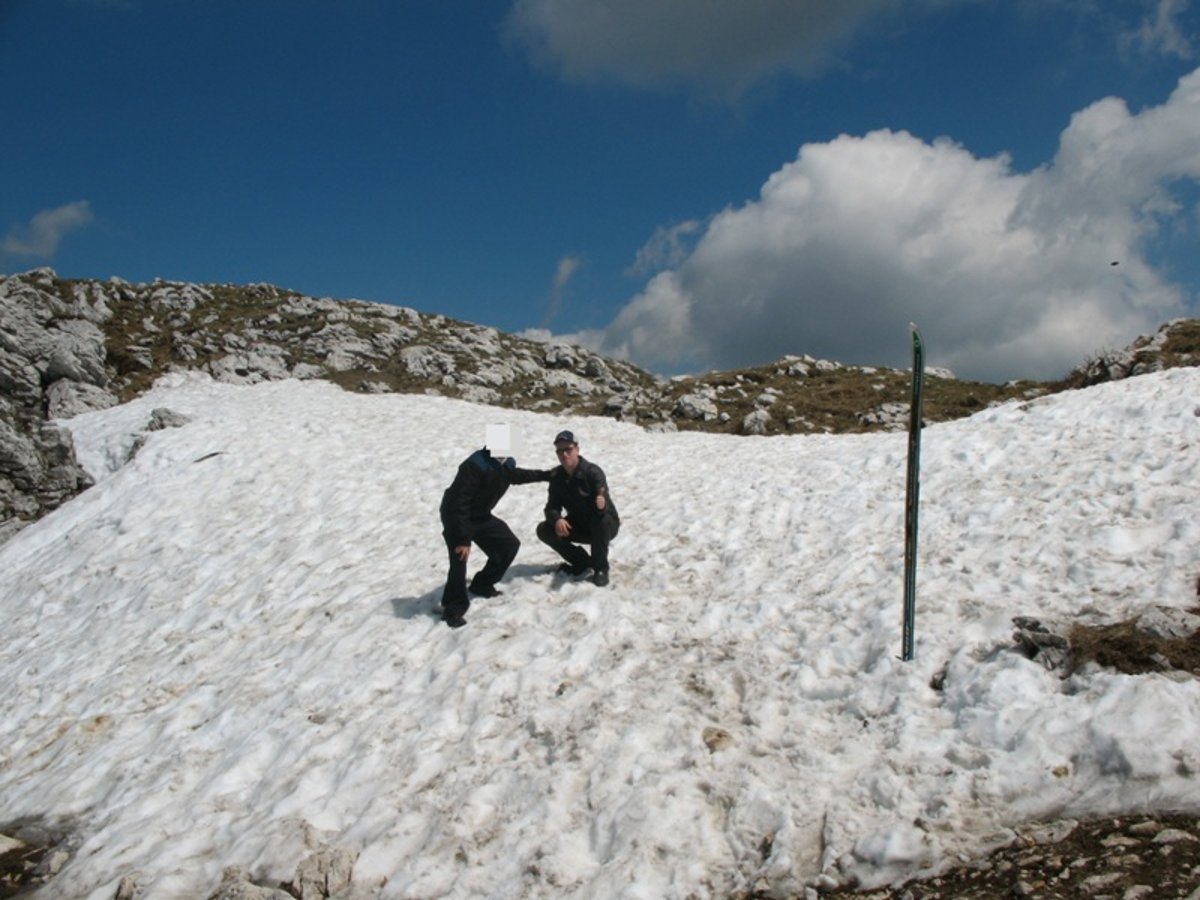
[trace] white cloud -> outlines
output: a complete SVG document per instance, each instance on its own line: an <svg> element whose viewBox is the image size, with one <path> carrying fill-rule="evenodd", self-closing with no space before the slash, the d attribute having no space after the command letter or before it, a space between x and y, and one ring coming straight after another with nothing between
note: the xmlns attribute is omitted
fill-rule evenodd
<svg viewBox="0 0 1200 900"><path fill-rule="evenodd" d="M628 359L652 370L679 365L691 366L711 356L711 348L699 340L693 317L695 299L681 283L679 271L665 271L652 278L646 289L623 309L598 343L587 344L607 354Z"/></svg>
<svg viewBox="0 0 1200 900"><path fill-rule="evenodd" d="M584 257L577 255L568 255L563 257L558 261L552 283L542 326L547 326L560 314L568 284L584 263Z"/></svg>
<svg viewBox="0 0 1200 900"><path fill-rule="evenodd" d="M1183 28L1178 21L1188 7L1188 0L1157 0L1152 14L1146 17L1139 27L1122 35L1122 45L1144 54L1160 55L1182 59L1191 59L1194 55L1194 50Z"/></svg>
<svg viewBox="0 0 1200 900"><path fill-rule="evenodd" d="M719 0L516 0L504 24L506 36L539 62L573 81L613 81L638 87L661 88L683 84L698 85L715 94L735 97L756 81L780 72L813 73L828 64L834 51L845 43L868 18L899 8L896 0L756 0L752 4Z"/></svg>
<svg viewBox="0 0 1200 900"><path fill-rule="evenodd" d="M582 264L583 260L581 256L569 255L560 259L557 265L553 282L553 289L555 293L561 293L566 287L572 277Z"/></svg>
<svg viewBox="0 0 1200 900"><path fill-rule="evenodd" d="M848 362L906 365L908 321L919 323L929 346L931 364L951 367L963 378L1058 377L1097 350L1118 346L1188 309L1184 290L1165 281L1146 259L1147 247L1164 225L1195 221L1172 187L1200 180L1200 70L1183 79L1166 104L1132 115L1122 100L1107 98L1076 114L1062 135L1055 160L1032 173L1014 173L1007 158L980 159L949 140L926 143L904 132L880 131L802 147L796 159L769 177L756 201L714 215L692 252L678 265L656 275L607 328L602 349L651 368L731 367L766 362L789 353L807 353Z"/></svg>
<svg viewBox="0 0 1200 900"><path fill-rule="evenodd" d="M27 225L12 228L0 247L0 251L9 256L27 258L48 259L54 256L62 239L70 232L90 224L95 219L87 201L77 201L52 209L37 212Z"/></svg>
<svg viewBox="0 0 1200 900"><path fill-rule="evenodd" d="M757 83L784 74L814 77L842 61L845 52L865 30L951 7L982 3L986 0L755 0L514 0L501 28L507 41L525 52L536 63L571 82L605 82L645 89L690 88L723 100L735 101ZM1016 5L1026 16L1069 10L1082 19L1096 20L1125 53L1191 59L1195 54L1189 11L1192 0L1142 0L1118 10L1091 0L1024 0Z"/></svg>
<svg viewBox="0 0 1200 900"><path fill-rule="evenodd" d="M658 228L647 243L639 250L634 263L625 273L637 277L644 277L666 268L680 265L690 252L694 238L699 234L703 226L701 222L694 220L688 220L683 222Z"/></svg>

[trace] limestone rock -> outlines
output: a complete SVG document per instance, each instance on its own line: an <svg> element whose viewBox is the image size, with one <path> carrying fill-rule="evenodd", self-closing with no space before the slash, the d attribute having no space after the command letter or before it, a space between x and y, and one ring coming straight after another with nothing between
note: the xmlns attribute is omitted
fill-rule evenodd
<svg viewBox="0 0 1200 900"><path fill-rule="evenodd" d="M1031 617L1018 616L1012 619L1016 629L1013 636L1018 647L1026 656L1040 663L1049 670L1063 669L1069 660L1070 646L1067 636L1063 633L1065 626L1050 624Z"/></svg>
<svg viewBox="0 0 1200 900"><path fill-rule="evenodd" d="M105 334L92 322L85 319L56 320L46 331L43 348L44 357L34 362L42 372L44 384L60 379L65 379L100 386L106 384L105 361Z"/></svg>
<svg viewBox="0 0 1200 900"><path fill-rule="evenodd" d="M772 418L765 409L760 408L746 415L743 420L741 429L743 434L752 435L765 435L768 429L768 425Z"/></svg>
<svg viewBox="0 0 1200 900"><path fill-rule="evenodd" d="M675 414L684 418L694 420L706 420L715 419L719 412L718 408L710 397L700 393L690 393L682 396L676 401L674 409Z"/></svg>
<svg viewBox="0 0 1200 900"><path fill-rule="evenodd" d="M0 420L0 475L9 479L15 484L31 490L39 484L45 469L33 439L30 435L20 433L5 421Z"/></svg>
<svg viewBox="0 0 1200 900"><path fill-rule="evenodd" d="M171 428L181 427L191 422L190 417L168 408L158 407L153 410L147 427L147 431L156 431Z"/></svg>
<svg viewBox="0 0 1200 900"><path fill-rule="evenodd" d="M231 866L224 871L222 881L217 890L207 900L296 900L293 896L284 890L256 885L243 870Z"/></svg>
<svg viewBox="0 0 1200 900"><path fill-rule="evenodd" d="M41 377L38 371L27 358L0 347L0 391L11 397L35 401L39 394Z"/></svg>
<svg viewBox="0 0 1200 900"><path fill-rule="evenodd" d="M350 885L354 865L359 853L340 847L324 846L301 862L297 869L294 881L291 886L292 893L301 900L327 900Z"/></svg>
<svg viewBox="0 0 1200 900"><path fill-rule="evenodd" d="M890 431L899 430L907 427L910 413L910 404L903 402L890 402L882 404L874 409L866 412L858 413L856 417L862 424L879 426Z"/></svg>
<svg viewBox="0 0 1200 900"><path fill-rule="evenodd" d="M434 378L454 371L456 367L453 358L441 351L429 346L418 345L405 348L400 355L403 364L411 374L425 378Z"/></svg>
<svg viewBox="0 0 1200 900"><path fill-rule="evenodd" d="M1137 621L1138 630L1154 638L1165 639L1188 638L1200 631L1200 615L1180 609L1165 607L1155 607L1141 614Z"/></svg>
<svg viewBox="0 0 1200 900"><path fill-rule="evenodd" d="M50 385L45 391L46 411L49 419L67 419L83 413L109 408L117 404L118 400L111 392L94 384L62 378Z"/></svg>
<svg viewBox="0 0 1200 900"><path fill-rule="evenodd" d="M210 362L207 368L216 380L227 383L242 384L250 384L273 380L281 380L289 377L289 371L282 357L282 350L278 348L256 348L248 352L228 354Z"/></svg>

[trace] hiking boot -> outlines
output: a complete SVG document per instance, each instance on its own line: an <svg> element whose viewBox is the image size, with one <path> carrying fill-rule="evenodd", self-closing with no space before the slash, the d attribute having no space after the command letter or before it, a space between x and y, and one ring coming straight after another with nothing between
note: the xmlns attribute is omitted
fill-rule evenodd
<svg viewBox="0 0 1200 900"><path fill-rule="evenodd" d="M463 615L459 613L444 612L442 617L443 621L452 629L456 629L465 626L466 621Z"/></svg>
<svg viewBox="0 0 1200 900"><path fill-rule="evenodd" d="M558 566L558 572L563 573L572 577L577 577L586 573L591 567L586 564L575 564L564 562Z"/></svg>
<svg viewBox="0 0 1200 900"><path fill-rule="evenodd" d="M603 587L609 585L609 575L607 570L598 570L594 572L591 580L594 585L598 587Z"/></svg>
<svg viewBox="0 0 1200 900"><path fill-rule="evenodd" d="M473 584L468 587L468 591L478 597L489 598L500 596L503 593L493 585L489 586L477 585Z"/></svg>

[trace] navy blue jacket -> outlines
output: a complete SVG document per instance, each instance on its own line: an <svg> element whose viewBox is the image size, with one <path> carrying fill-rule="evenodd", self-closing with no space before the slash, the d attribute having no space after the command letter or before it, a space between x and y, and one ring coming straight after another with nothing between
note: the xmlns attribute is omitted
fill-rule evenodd
<svg viewBox="0 0 1200 900"><path fill-rule="evenodd" d="M474 453L460 464L455 479L443 494L440 513L446 537L455 547L471 543L477 525L490 517L492 510L507 491L509 485L550 481L550 470L533 470L517 468L513 457L506 458L503 463L491 456L491 452L484 448Z"/></svg>

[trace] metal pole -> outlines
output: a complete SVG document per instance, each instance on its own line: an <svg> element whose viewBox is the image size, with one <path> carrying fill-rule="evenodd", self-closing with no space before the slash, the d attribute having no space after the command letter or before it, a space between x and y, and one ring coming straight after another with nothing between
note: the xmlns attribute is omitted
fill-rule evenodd
<svg viewBox="0 0 1200 900"><path fill-rule="evenodd" d="M902 660L907 661L914 659L915 597L919 494L919 472L920 440L922 424L922 394L924 370L924 354L921 336L915 324L910 323L913 348L912 387L912 399L910 409L905 514L905 573Z"/></svg>

